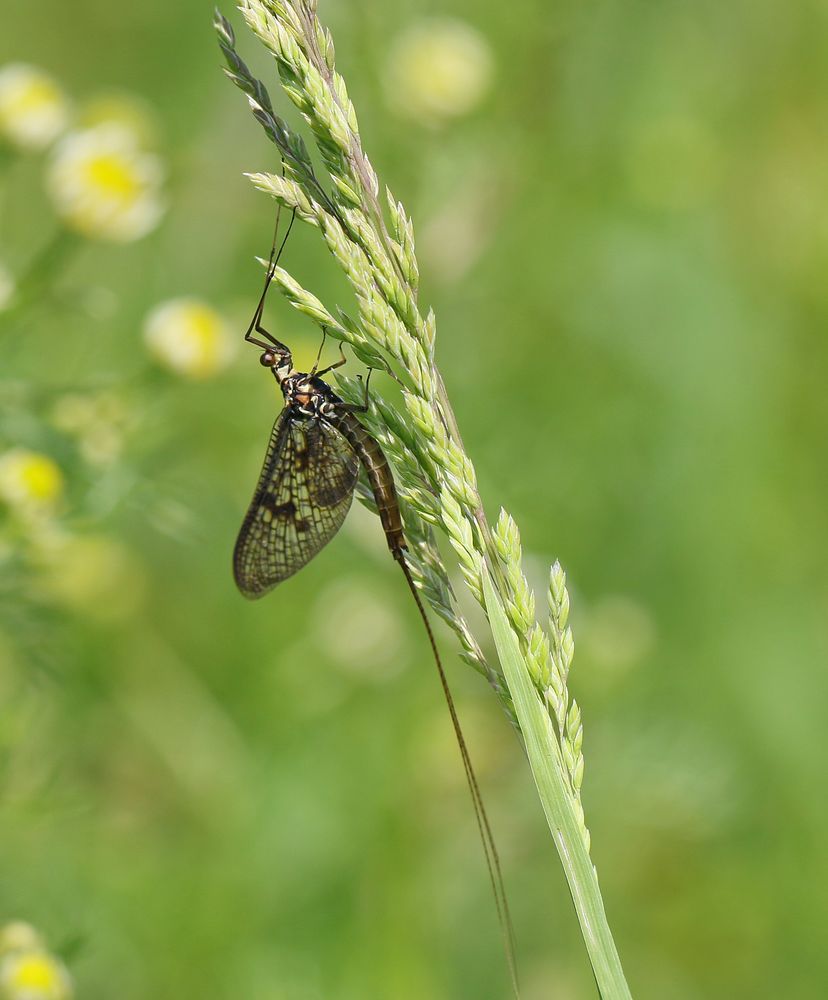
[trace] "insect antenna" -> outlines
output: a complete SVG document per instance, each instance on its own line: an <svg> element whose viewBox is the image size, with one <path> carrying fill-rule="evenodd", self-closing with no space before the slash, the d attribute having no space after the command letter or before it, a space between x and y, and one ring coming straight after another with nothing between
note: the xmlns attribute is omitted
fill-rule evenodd
<svg viewBox="0 0 828 1000"><path fill-rule="evenodd" d="M426 630L462 760L485 857L504 943L504 947L514 995L519 998L519 991L514 930L508 904L499 856L472 762L431 626L403 550L399 550L393 553L403 572Z"/></svg>

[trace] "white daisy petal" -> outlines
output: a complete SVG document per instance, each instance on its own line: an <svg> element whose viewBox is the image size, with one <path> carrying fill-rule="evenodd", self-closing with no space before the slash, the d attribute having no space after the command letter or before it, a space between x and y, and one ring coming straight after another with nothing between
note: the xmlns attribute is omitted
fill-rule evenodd
<svg viewBox="0 0 828 1000"><path fill-rule="evenodd" d="M61 88L51 76L36 67L21 63L13 63L0 68L0 133L15 146L27 150L39 150L45 148L66 128L69 118L69 104Z"/></svg>
<svg viewBox="0 0 828 1000"><path fill-rule="evenodd" d="M156 227L165 209L160 191L164 173L160 160L152 154L142 151L135 134L123 125L109 123L68 135L56 147L48 170L47 185L58 213L69 227L90 238L120 242L128 242L139 239Z"/></svg>
<svg viewBox="0 0 828 1000"><path fill-rule="evenodd" d="M144 328L144 339L150 354L164 367L187 378L200 379L209 377L226 367L235 352L234 344L224 319L209 305L195 298L180 298L161 303L147 317Z"/></svg>

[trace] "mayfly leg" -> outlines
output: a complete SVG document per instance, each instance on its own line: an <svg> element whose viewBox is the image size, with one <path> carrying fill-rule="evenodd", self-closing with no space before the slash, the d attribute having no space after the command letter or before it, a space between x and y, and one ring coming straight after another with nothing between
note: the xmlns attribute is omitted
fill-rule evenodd
<svg viewBox="0 0 828 1000"><path fill-rule="evenodd" d="M340 360L328 366L320 371L316 371L311 373L314 377L320 377L332 371L341 367L347 363L347 359L344 354L344 350L340 344Z"/></svg>
<svg viewBox="0 0 828 1000"><path fill-rule="evenodd" d="M362 404L357 404L339 403L338 408L343 411L351 413L366 413L369 409L369 388L370 378L374 368L368 366L368 373L365 381L364 390L364 398ZM331 368L337 368L346 362L343 355L343 360L329 367ZM361 380L363 376L357 375L356 377ZM331 370L327 368L325 371Z"/></svg>
<svg viewBox="0 0 828 1000"><path fill-rule="evenodd" d="M340 359L319 371L318 365L328 334L327 328L323 327L323 338L313 367L309 373L311 377L319 378L338 368L344 366L347 362L342 343L339 343ZM363 404L350 404L340 401L337 405L340 410L351 413L366 413L369 408L369 385L371 374L374 369L369 366L365 386L365 392ZM357 375L357 379L362 379L362 375Z"/></svg>
<svg viewBox="0 0 828 1000"><path fill-rule="evenodd" d="M313 367L309 373L311 377L320 377L342 366L348 362L341 343L339 344L340 356L340 360L320 370L318 368L319 361L328 335L327 328L323 327L323 338Z"/></svg>
<svg viewBox="0 0 828 1000"><path fill-rule="evenodd" d="M276 214L274 234L264 287L253 316L244 337L245 341L265 349L275 347L281 350L287 350L286 346L268 332L261 324L265 301L280 258L288 240L295 220L296 210L292 210L288 226L277 252L277 245L282 206L279 203ZM255 332L266 338L267 343L251 335Z"/></svg>
<svg viewBox="0 0 828 1000"><path fill-rule="evenodd" d="M327 327L323 326L322 329L322 338L313 367L309 373L311 377L324 374L330 370L330 366L319 373L318 367L328 334ZM344 353L343 355L343 364L344 362Z"/></svg>

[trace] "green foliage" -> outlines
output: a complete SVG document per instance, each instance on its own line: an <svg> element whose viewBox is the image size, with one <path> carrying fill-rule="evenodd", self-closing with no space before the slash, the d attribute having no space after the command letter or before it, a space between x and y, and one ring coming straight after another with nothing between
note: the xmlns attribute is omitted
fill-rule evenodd
<svg viewBox="0 0 828 1000"><path fill-rule="evenodd" d="M475 30L490 52L490 86L473 108L449 117L443 93L398 54L441 26L404 3L321 2L367 149L391 196L379 187L393 257L441 322L425 317L420 343L433 345L486 501L502 503L520 525L524 575L537 600L530 658L557 721L568 625L578 645L563 722L572 748L567 778L578 787L580 750L574 693L587 730L583 795L608 914L636 996L812 999L828 977L824 948L827 808L821 789L825 709L824 439L828 433L823 144L825 15L812 3L659 4L442 3L439 12ZM101 90L129 92L151 110L167 211L156 232L125 246L73 237L23 317L0 319L0 448L45 455L62 471L63 497L50 516L73 542L52 573L52 535L33 551L29 527L3 505L0 583L0 910L32 923L69 966L80 997L284 997L293 1000L504 996L503 963L459 766L421 635L373 517L356 508L334 544L266 604L248 606L233 592L229 555L280 402L252 350L201 382L150 363L142 336L146 316L167 299L193 295L213 305L239 340L257 300L273 222L270 204L241 174L280 175L276 150L222 77L204 3L149 0L138 5L5 4L0 62L24 60L52 72L69 98L75 124ZM517 741L478 676L446 657L506 866L525 996L595 997L595 985ZM52 245L57 219L44 182L49 155L0 146L0 293ZM313 229L296 224L285 265L357 340L360 306ZM419 568L452 623L462 614L471 659L498 684L497 659L476 601L467 595L451 546L438 541L435 566ZM433 464L428 407L410 414L385 375L375 372L371 390L394 406L371 426ZM320 345L315 324L272 295L266 324L310 366ZM558 556L567 570L568 622L550 623L545 657L548 569ZM316 176L325 175L302 117L274 83L273 110L304 142ZM412 476L422 521L440 538L447 509ZM274 81L272 58L253 43L242 46L253 77ZM408 267L415 235L420 275Z"/></svg>

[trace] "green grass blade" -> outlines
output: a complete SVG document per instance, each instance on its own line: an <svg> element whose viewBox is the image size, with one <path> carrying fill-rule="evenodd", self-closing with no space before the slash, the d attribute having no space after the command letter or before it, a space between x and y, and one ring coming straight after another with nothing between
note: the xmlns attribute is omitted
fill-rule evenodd
<svg viewBox="0 0 828 1000"><path fill-rule="evenodd" d="M562 771L557 739L550 717L541 702L521 653L518 641L508 622L506 614L488 573L484 571L483 578L485 600L493 636L503 671L515 708L531 768L543 809L564 869L602 1000L627 1000L631 997L607 920L595 870L585 846Z"/></svg>

